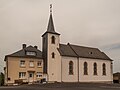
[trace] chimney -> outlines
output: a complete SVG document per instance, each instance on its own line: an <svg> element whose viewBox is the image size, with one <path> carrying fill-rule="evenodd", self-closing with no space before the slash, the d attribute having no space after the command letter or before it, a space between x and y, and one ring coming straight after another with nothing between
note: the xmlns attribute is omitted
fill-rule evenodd
<svg viewBox="0 0 120 90"><path fill-rule="evenodd" d="M33 47L37 49L39 47L35 46Z"/></svg>
<svg viewBox="0 0 120 90"><path fill-rule="evenodd" d="M22 48L25 49L26 48L26 44L22 44Z"/></svg>

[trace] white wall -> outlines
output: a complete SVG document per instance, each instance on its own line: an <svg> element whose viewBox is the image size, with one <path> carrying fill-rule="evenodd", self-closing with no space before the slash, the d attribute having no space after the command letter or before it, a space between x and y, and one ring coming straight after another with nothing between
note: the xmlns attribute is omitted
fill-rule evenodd
<svg viewBox="0 0 120 90"><path fill-rule="evenodd" d="M59 49L59 43L60 39L59 41L59 35L52 34L48 34L48 81L54 81L61 82L61 57L57 49L58 47ZM54 36L55 36L55 44L51 44L51 37ZM52 52L56 53L55 54L55 58L53 60L52 56Z"/></svg>
<svg viewBox="0 0 120 90"><path fill-rule="evenodd" d="M63 57L62 55L62 81L65 82L78 82L78 79L80 83L81 82L112 82L113 79L111 69L111 61L107 60L95 59L83 58L79 58L79 79L78 78L78 59L75 57ZM74 66L74 73L73 75L69 75L69 62L72 61L73 61L74 65L73 68ZM88 75L84 75L84 70L83 72L84 68L84 62L87 62L88 64ZM97 64L97 75L93 75L93 65L95 61ZM102 64L105 63L106 65L106 75L102 75Z"/></svg>
<svg viewBox="0 0 120 90"><path fill-rule="evenodd" d="M78 82L78 61L76 57L62 57L62 82ZM69 75L69 62L72 61L73 61L74 65L73 63L73 75Z"/></svg>
<svg viewBox="0 0 120 90"><path fill-rule="evenodd" d="M107 60L93 59L84 58L80 58L79 61L79 66L80 64L79 71L80 77L79 78L80 82L106 82L107 81L108 82L113 80L111 69L111 61ZM83 72L84 68L84 65L83 67L85 60L88 64L88 75L84 75L84 70ZM97 75L93 75L93 65L95 61L97 64ZM102 75L102 64L105 63L106 65L106 76L104 75Z"/></svg>

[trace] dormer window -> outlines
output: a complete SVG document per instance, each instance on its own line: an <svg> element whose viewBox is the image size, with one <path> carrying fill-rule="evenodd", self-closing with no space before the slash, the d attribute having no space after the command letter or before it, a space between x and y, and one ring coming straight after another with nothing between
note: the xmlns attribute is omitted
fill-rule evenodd
<svg viewBox="0 0 120 90"><path fill-rule="evenodd" d="M27 51L26 54L27 55L32 56L36 56L36 53L31 51Z"/></svg>
<svg viewBox="0 0 120 90"><path fill-rule="evenodd" d="M51 38L51 43L54 44L55 44L55 37L53 35Z"/></svg>
<svg viewBox="0 0 120 90"><path fill-rule="evenodd" d="M89 52L89 54L93 54L93 52Z"/></svg>

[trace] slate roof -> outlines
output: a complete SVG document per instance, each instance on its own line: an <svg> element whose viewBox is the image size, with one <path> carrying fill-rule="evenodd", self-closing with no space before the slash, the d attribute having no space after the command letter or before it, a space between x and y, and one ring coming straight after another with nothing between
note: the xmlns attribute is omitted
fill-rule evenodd
<svg viewBox="0 0 120 90"><path fill-rule="evenodd" d="M6 57L18 57L31 58L35 58L42 59L42 52L36 48L32 46L29 46L16 52L9 55L6 55L5 58L6 60ZM31 52L35 52L37 54L34 56L30 55L26 55L26 53L27 51Z"/></svg>
<svg viewBox="0 0 120 90"><path fill-rule="evenodd" d="M58 51L59 51L61 56L67 56L76 57L87 58L98 59L111 60L104 52L102 52L97 48L86 47L82 46L74 45L68 43L67 45L62 44L61 43L59 48Z"/></svg>
<svg viewBox="0 0 120 90"><path fill-rule="evenodd" d="M60 35L59 33L55 32L53 20L52 15L51 13L50 16L48 24L47 31L42 35L43 37L46 33L50 33Z"/></svg>
<svg viewBox="0 0 120 90"><path fill-rule="evenodd" d="M69 45L60 44L60 48L58 50L60 53L60 55L64 56L77 57L77 56L73 50L71 49Z"/></svg>

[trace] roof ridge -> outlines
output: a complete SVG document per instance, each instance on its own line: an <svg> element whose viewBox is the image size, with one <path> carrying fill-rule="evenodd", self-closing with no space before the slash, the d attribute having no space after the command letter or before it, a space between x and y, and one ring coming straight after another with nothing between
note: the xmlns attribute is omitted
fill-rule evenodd
<svg viewBox="0 0 120 90"><path fill-rule="evenodd" d="M8 55L12 55L20 52L24 50L25 49L21 49L17 51L16 51L13 53L12 54L8 54Z"/></svg>
<svg viewBox="0 0 120 90"><path fill-rule="evenodd" d="M67 44L61 44L61 43L58 45L66 45L67 47Z"/></svg>
<svg viewBox="0 0 120 90"><path fill-rule="evenodd" d="M73 46L81 47L86 48L97 49L99 50L96 46L96 48L93 47L83 46L78 45L67 43Z"/></svg>
<svg viewBox="0 0 120 90"><path fill-rule="evenodd" d="M70 47L77 56L78 58L79 56L75 51L70 44L71 43L66 44Z"/></svg>

